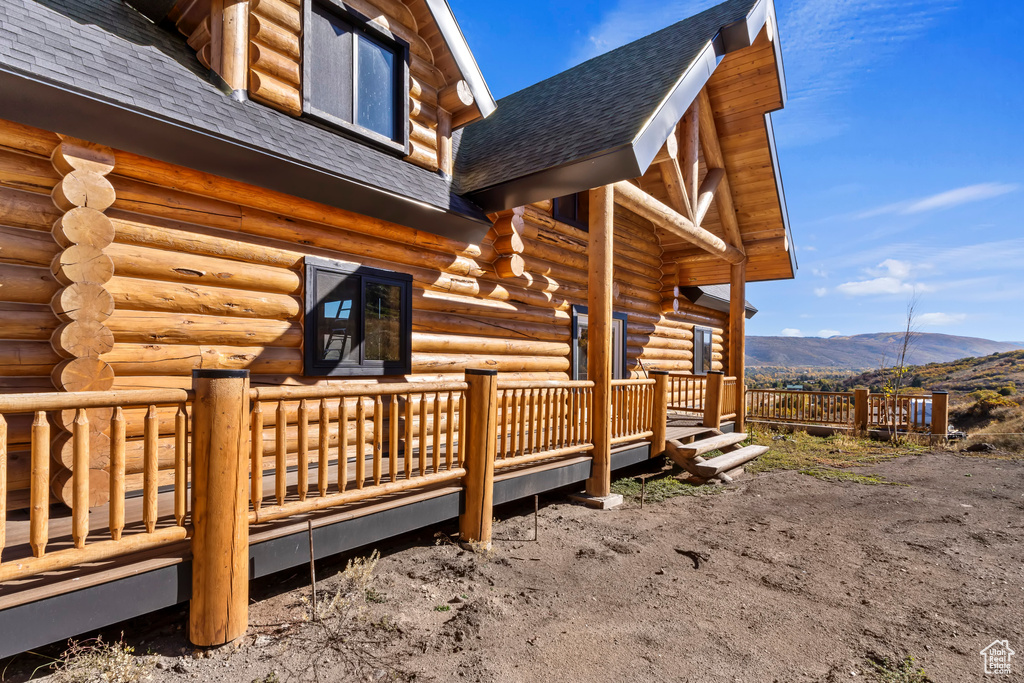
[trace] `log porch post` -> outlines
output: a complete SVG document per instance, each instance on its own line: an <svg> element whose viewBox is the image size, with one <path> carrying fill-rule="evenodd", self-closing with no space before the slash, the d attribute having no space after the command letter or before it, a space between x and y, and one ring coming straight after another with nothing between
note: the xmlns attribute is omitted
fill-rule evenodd
<svg viewBox="0 0 1024 683"><path fill-rule="evenodd" d="M724 392L724 373L717 371L709 371L706 378L706 387L704 401L704 409L703 426L708 428L719 429L721 425L721 417L723 413L722 403Z"/></svg>
<svg viewBox="0 0 1024 683"><path fill-rule="evenodd" d="M737 433L745 430L745 331L746 309L745 289L746 277L746 261L731 265L730 272L729 340L729 374L736 378L736 406L729 406L735 413L734 423Z"/></svg>
<svg viewBox="0 0 1024 683"><path fill-rule="evenodd" d="M192 588L189 638L197 646L223 645L246 633L249 595L248 540L248 454L249 374L247 370L194 370L193 375L193 461L192 482L194 495L192 553Z"/></svg>
<svg viewBox="0 0 1024 683"><path fill-rule="evenodd" d="M650 456L653 458L661 455L665 452L667 437L667 418L669 383L669 375L667 371L661 370L654 370L649 373L655 381L653 389L653 404L651 414L652 423L650 428L653 433L651 440L651 451Z"/></svg>
<svg viewBox="0 0 1024 683"><path fill-rule="evenodd" d="M590 190L589 246L588 251L589 270L588 285L588 379L594 382L593 397L593 443L591 476L586 483L586 494L595 498L605 498L611 494L611 475L610 458L611 444L612 354L614 219L614 192L611 185Z"/></svg>
<svg viewBox="0 0 1024 683"><path fill-rule="evenodd" d="M463 462L466 472L463 480L465 503L465 510L460 516L460 540L464 543L480 543L490 548L492 533L494 464L497 444L497 372L489 369L466 369L465 378L468 385L465 418L467 422L465 456Z"/></svg>
<svg viewBox="0 0 1024 683"><path fill-rule="evenodd" d="M932 444L940 443L947 437L949 421L948 414L948 392L944 391L932 391L931 416L931 424Z"/></svg>
<svg viewBox="0 0 1024 683"><path fill-rule="evenodd" d="M863 435L867 433L868 427L868 409L869 389L856 389L854 393L854 399L855 403L854 412L854 432L858 435Z"/></svg>

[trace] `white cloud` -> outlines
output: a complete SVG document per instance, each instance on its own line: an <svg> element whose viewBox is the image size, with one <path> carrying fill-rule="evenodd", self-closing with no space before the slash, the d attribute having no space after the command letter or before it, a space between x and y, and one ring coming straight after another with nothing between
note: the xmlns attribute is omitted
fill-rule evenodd
<svg viewBox="0 0 1024 683"><path fill-rule="evenodd" d="M827 338L840 335L841 334L838 330L823 329L818 332L815 336L825 338Z"/></svg>
<svg viewBox="0 0 1024 683"><path fill-rule="evenodd" d="M793 328L786 328L781 331L781 336L786 337L803 337L801 330Z"/></svg>
<svg viewBox="0 0 1024 683"><path fill-rule="evenodd" d="M880 277L868 280L847 282L837 286L836 290L849 296L891 295L898 294L913 294L915 290L914 286L897 278L891 277Z"/></svg>
<svg viewBox="0 0 1024 683"><path fill-rule="evenodd" d="M883 261L875 268L868 269L868 273L880 278L892 278L900 280L905 280L910 276L912 265L908 262L890 258Z"/></svg>
<svg viewBox="0 0 1024 683"><path fill-rule="evenodd" d="M798 247L798 250L802 251L811 252L816 252L818 251L816 247L812 246L807 246L805 247Z"/></svg>
<svg viewBox="0 0 1024 683"><path fill-rule="evenodd" d="M814 293L816 297L823 297L827 295L828 289L824 287L814 288Z"/></svg>
<svg viewBox="0 0 1024 683"><path fill-rule="evenodd" d="M995 198L1017 191L1020 187L1015 184L989 182L962 187L940 193L924 198L893 203L879 207L857 214L854 218L863 219L887 215L910 215L953 208L962 205Z"/></svg>
<svg viewBox="0 0 1024 683"><path fill-rule="evenodd" d="M940 312L922 314L916 317L916 322L922 326L949 326L958 324L963 322L967 319L967 315L961 313L951 314Z"/></svg>
<svg viewBox="0 0 1024 683"><path fill-rule="evenodd" d="M828 271L820 268L812 268L812 274L817 277L826 278L828 277Z"/></svg>

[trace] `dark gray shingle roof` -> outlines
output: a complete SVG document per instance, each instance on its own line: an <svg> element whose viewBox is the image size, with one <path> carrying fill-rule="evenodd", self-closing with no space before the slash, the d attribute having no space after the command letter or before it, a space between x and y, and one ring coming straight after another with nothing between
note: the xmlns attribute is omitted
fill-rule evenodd
<svg viewBox="0 0 1024 683"><path fill-rule="evenodd" d="M722 27L746 18L755 0L731 0L499 100L496 113L463 129L456 171L459 193L472 193L515 179L631 144L685 72Z"/></svg>
<svg viewBox="0 0 1024 683"><path fill-rule="evenodd" d="M705 285L680 288L680 293L692 303L714 310L725 312L729 311L731 295L730 285ZM759 311L749 301L745 301L746 318L752 317Z"/></svg>
<svg viewBox="0 0 1024 683"><path fill-rule="evenodd" d="M450 180L327 130L252 102L237 102L219 91L182 37L153 24L139 13L116 0L3 0L0 4L0 70L25 76L166 122L197 131L352 182L410 198L434 207L482 218L478 207L451 193Z"/></svg>

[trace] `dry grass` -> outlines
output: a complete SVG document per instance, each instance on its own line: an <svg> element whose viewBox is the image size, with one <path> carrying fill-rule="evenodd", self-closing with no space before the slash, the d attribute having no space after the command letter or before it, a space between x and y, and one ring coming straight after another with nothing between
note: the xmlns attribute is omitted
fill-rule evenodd
<svg viewBox="0 0 1024 683"><path fill-rule="evenodd" d="M781 433L759 429L751 424L748 442L768 446L770 450L759 458L746 466L746 470L751 473L781 470L792 470L827 481L869 484L895 484L881 477L850 472L850 468L863 467L881 463L906 455L920 454L927 449L924 445L908 442L893 443L878 441L841 434L824 437L811 436L805 432Z"/></svg>
<svg viewBox="0 0 1024 683"><path fill-rule="evenodd" d="M133 648L120 641L110 643L103 641L101 636L93 640L81 641L70 641L68 648L54 666L55 671L53 679L56 683L132 683L149 679L156 662L154 656L136 656Z"/></svg>

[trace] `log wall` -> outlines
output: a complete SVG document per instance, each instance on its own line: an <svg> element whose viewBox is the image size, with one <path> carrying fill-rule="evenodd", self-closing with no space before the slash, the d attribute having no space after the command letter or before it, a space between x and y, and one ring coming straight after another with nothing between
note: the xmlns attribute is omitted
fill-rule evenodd
<svg viewBox="0 0 1024 683"><path fill-rule="evenodd" d="M112 241L99 251L112 265L112 274L95 295L113 298L113 311L103 322L114 343L97 358L112 371L111 388L188 387L195 368L249 368L254 386L344 381L303 377L303 259L311 254L413 275L412 376L357 381L461 379L467 367L491 367L516 380L566 379L569 375L571 306L587 304L587 233L552 219L549 201L523 209L523 275L501 278L492 267L499 255L490 239L481 244L466 243L115 150L112 170L104 177L113 189L112 204L103 213L113 227ZM51 271L51 262L67 248L54 239L53 227L64 214L50 194L63 177L49 157L61 140L50 132L0 121L0 392L54 390L51 374L63 360L52 341L62 322L54 312L67 288ZM715 328L715 368L721 368L725 321L721 313L697 308L678 314L662 314L661 248L651 226L624 212L616 214L615 309L629 314L627 350L632 378L654 369L690 370L692 361L692 330L695 323ZM27 486L27 444L30 424L11 420L10 488L14 504ZM160 416L164 468L173 465L173 409ZM141 450L142 415L126 412L129 454ZM137 485L141 475L129 456L128 486ZM264 443L274 444L273 420L267 420ZM105 450L96 443L96 467L104 467ZM60 446L56 460L71 463Z"/></svg>

